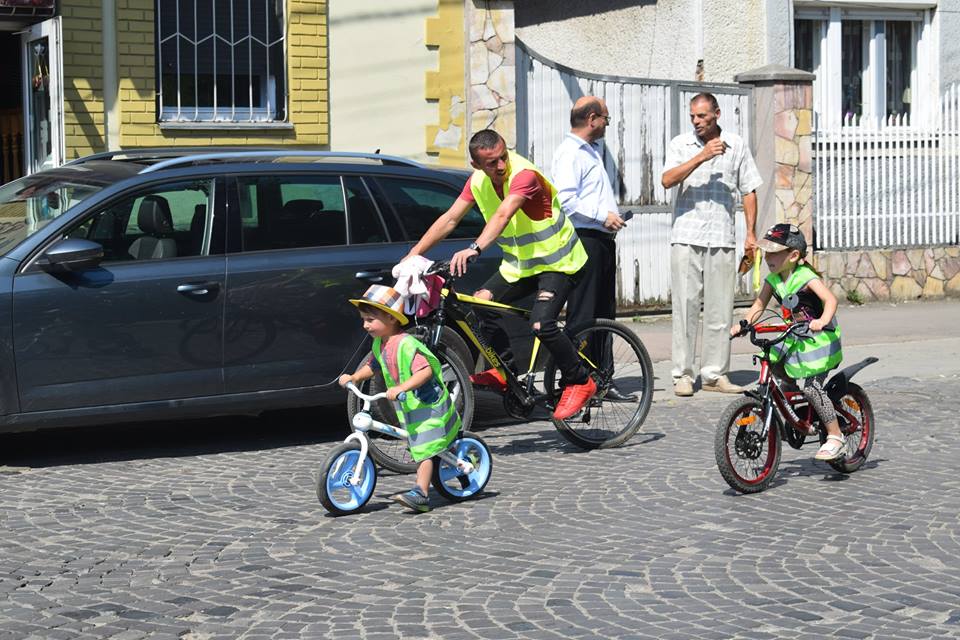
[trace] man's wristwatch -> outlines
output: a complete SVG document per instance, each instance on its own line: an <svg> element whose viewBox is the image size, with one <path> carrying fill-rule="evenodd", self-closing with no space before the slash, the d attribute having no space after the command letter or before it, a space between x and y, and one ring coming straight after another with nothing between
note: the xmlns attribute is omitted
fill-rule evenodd
<svg viewBox="0 0 960 640"><path fill-rule="evenodd" d="M474 241L475 242L471 242L468 248L477 252L478 257L481 255L482 251L479 245Z"/></svg>

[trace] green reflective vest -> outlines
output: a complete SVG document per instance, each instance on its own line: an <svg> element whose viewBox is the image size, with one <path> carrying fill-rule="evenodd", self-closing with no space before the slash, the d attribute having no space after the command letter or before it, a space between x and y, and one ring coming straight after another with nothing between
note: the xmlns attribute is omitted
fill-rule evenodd
<svg viewBox="0 0 960 640"><path fill-rule="evenodd" d="M822 331L814 332L812 337L804 338L796 337L792 335L771 350L771 362L782 362L785 373L793 379L808 378L828 371L838 366L842 359L842 355L839 326L835 318ZM798 293L812 280L819 276L807 265L802 264L797 266L785 282L778 274L769 274L766 279L773 289L775 295L781 302L788 296Z"/></svg>
<svg viewBox="0 0 960 640"><path fill-rule="evenodd" d="M400 343L397 355L400 382L394 380L382 354L382 340L376 337L373 342L373 353L379 365L388 388L401 384L411 377L414 357L418 352L425 356L434 374L434 379L440 387L441 394L435 403L423 403L413 391L407 392L403 402L398 402L397 414L401 424L405 427L409 436L408 445L412 458L417 462L439 454L449 446L460 431L461 422L452 398L442 380L440 363L427 347L413 336L405 335Z"/></svg>
<svg viewBox="0 0 960 640"><path fill-rule="evenodd" d="M508 174L503 187L504 194L509 194L510 183L521 170L530 170L536 173L544 187L549 189L552 200L552 216L541 220L534 220L519 211L510 220L497 241L503 253L503 259L499 271L506 281L512 282L544 272L576 273L586 262L587 256L571 222L567 218L560 207L556 189L531 162L512 152L508 152ZM471 177L471 191L486 221L490 220L502 202L489 177L482 170L476 170Z"/></svg>

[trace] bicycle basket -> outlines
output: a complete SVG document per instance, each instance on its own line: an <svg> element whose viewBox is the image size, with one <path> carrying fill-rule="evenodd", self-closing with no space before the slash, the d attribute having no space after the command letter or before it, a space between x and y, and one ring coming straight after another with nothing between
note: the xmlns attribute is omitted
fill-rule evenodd
<svg viewBox="0 0 960 640"><path fill-rule="evenodd" d="M445 281L441 276L434 274L423 276L422 280L427 290L425 294L408 297L405 301L405 313L418 318L422 318L428 315L439 306L441 298L441 291Z"/></svg>

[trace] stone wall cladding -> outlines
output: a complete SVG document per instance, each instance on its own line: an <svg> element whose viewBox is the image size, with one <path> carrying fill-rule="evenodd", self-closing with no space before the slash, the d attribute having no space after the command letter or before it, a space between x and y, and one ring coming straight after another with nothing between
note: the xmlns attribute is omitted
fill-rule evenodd
<svg viewBox="0 0 960 640"><path fill-rule="evenodd" d="M117 0L118 71L120 80L121 146L125 148L160 146L273 144L288 143L314 147L326 146L329 140L326 0L287 0L285 10L287 48L288 119L293 128L260 128L230 129L211 124L198 123L195 129L162 129L157 121L156 101L154 0ZM68 145L67 159L84 155Z"/></svg>
<svg viewBox="0 0 960 640"><path fill-rule="evenodd" d="M814 255L814 265L840 300L855 299L865 301L902 301L926 298L960 297L960 247L928 247L930 248L873 250L846 252L821 252Z"/></svg>
<svg viewBox="0 0 960 640"><path fill-rule="evenodd" d="M470 134L489 128L498 131L503 137L510 149L516 149L516 82L514 16L514 2L499 0L474 0L468 3L470 93L468 99L470 118Z"/></svg>
<svg viewBox="0 0 960 640"><path fill-rule="evenodd" d="M774 86L775 187L776 219L798 225L808 240L812 238L813 224L813 187L811 153L812 133L812 88L811 84L785 83ZM758 229L758 234L766 230Z"/></svg>

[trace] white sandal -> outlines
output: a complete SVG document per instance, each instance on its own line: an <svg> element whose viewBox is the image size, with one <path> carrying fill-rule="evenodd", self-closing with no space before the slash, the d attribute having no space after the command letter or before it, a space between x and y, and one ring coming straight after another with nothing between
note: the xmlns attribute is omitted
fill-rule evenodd
<svg viewBox="0 0 960 640"><path fill-rule="evenodd" d="M825 442L821 445L814 458L821 461L829 461L834 460L842 456L843 448L846 443L845 439L839 436L832 435L828 435Z"/></svg>

